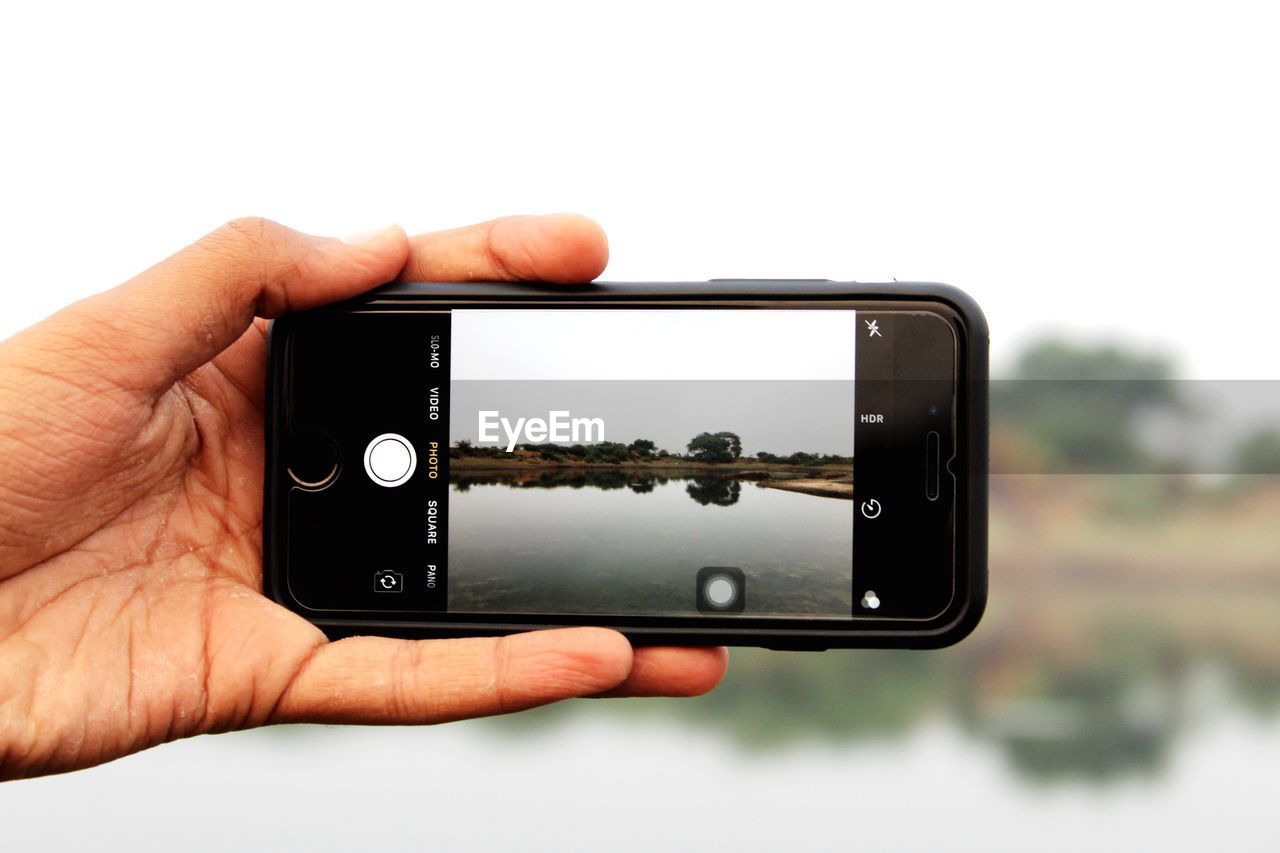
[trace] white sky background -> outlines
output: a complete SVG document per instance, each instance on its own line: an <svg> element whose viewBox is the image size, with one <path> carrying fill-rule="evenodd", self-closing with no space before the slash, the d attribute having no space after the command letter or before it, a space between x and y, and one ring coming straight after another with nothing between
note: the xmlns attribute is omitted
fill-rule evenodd
<svg viewBox="0 0 1280 853"><path fill-rule="evenodd" d="M847 310L538 310L457 310L451 314L450 376L451 380L806 380L853 380L856 339L856 312Z"/></svg>
<svg viewBox="0 0 1280 853"><path fill-rule="evenodd" d="M1262 2L8 3L0 10L0 337L120 281L235 215L261 214L316 233L349 235L397 221L413 232L458 225L511 212L574 210L596 217L610 234L612 280L686 280L729 276L939 280L967 289L985 307L997 366L1048 330L1175 352L1184 376L1213 379L1278 378L1277 315L1280 315L1280 7ZM223 761L235 735L180 743L98 770L4 791L22 850L60 830L196 847L242 843L248 832L274 843L336 847L332 826L380 828L387 793L414 790L424 764L483 769L449 802L447 838L483 846L493 815L493 778L534 820L506 824L542 845L564 849L558 809L583 793L582 778L620 741L621 780L670 780L671 754L629 733L581 748L557 740L512 764L506 740L484 755L470 741L454 752L389 729L372 735L389 740L381 753L350 730L350 755L373 757L365 771L340 773L337 791L314 768L293 777L279 775L325 754L324 769L362 769L302 742L298 756L265 754L258 742ZM1061 838L1151 845L1152 832L1190 846L1227 837L1237 846L1276 834L1260 808L1237 810L1274 780L1274 745L1258 760L1258 736L1246 731L1183 762L1171 789L1146 783L1102 789L1013 790L975 783L916 797L920 782L957 778L949 752L908 762L893 744L858 777L867 759L774 785L715 755L654 804L672 812L662 832L696 840L706 831L702 791L725 793L714 804L758 830L776 805L802 826L807 799L795 791L863 792L854 820L897 827L903 802L919 813L982 815L968 837L984 832L1015 850ZM634 819L634 797L611 786L588 788L584 848ZM306 832L261 806L285 796L339 817ZM245 819L215 824L209 836L191 835L213 798L238 796ZM403 827L410 813L424 845L441 836L415 802L385 826ZM385 757L410 755L414 767L387 778ZM65 820L81 804L107 822Z"/></svg>
<svg viewBox="0 0 1280 853"><path fill-rule="evenodd" d="M8 4L0 17L1 213L5 267L0 302L0 334L10 333L77 297L118 282L232 216L256 212L319 233L351 234L396 221L413 230L447 227L510 212L576 210L595 216L610 233L614 280L676 280L739 275L947 281L971 291L989 314L997 365L1032 336L1050 329L1159 347L1178 354L1188 376L1203 378L1277 377L1274 334L1280 303L1280 113L1275 108L1277 9L1271 4L1070 3L647 4L641 14L624 4L228 3Z"/></svg>

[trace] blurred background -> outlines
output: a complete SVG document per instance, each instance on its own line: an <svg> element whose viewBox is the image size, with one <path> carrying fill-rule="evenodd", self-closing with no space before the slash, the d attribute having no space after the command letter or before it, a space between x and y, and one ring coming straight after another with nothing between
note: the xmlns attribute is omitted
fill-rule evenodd
<svg viewBox="0 0 1280 853"><path fill-rule="evenodd" d="M396 221L415 232L511 213L576 210L598 218L613 242L607 279L662 280L741 276L946 281L970 291L989 314L994 369L990 608L978 632L952 650L793 653L735 650L725 685L696 701L581 701L511 717L418 729L280 728L179 742L90 771L0 786L5 850L113 848L436 849L1063 849L1128 847L1274 849L1280 830L1274 803L1280 763L1280 389L1275 328L1280 305L1277 11L1266 3L691 4L346 3L70 4L9 4L0 13L0 220L5 236L0 335L8 335L76 298L115 284L233 216L258 213L314 233L351 234Z"/></svg>

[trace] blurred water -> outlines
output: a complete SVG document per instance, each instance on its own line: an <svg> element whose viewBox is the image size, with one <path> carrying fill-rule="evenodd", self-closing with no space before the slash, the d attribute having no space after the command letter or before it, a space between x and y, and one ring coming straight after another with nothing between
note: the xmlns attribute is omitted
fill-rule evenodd
<svg viewBox="0 0 1280 853"><path fill-rule="evenodd" d="M255 847L320 850L437 848L510 850L679 849L962 849L1197 848L1227 840L1233 849L1275 849L1280 829L1274 802L1280 762L1280 482L1273 477L1207 483L1179 476L993 476L991 604L976 634L956 647L934 652L869 650L805 654L736 650L723 687L699 700L579 701L510 717L422 729L284 728L177 743L88 772L0 786L4 850L176 847L197 850Z"/></svg>
<svg viewBox="0 0 1280 853"><path fill-rule="evenodd" d="M1126 847L1197 848L1229 838L1232 849L1273 849L1280 825L1274 806L1273 769L1280 765L1280 728L1229 715L1181 740L1160 780L1134 780L1102 790L1081 782L1048 790L1025 787L1000 757L949 722L928 719L902 741L808 746L780 752L743 754L721 735L659 719L636 721L587 707L569 724L539 731L495 733L482 722L427 729L302 729L226 735L173 744L93 771L5 786L0 799L6 849L23 851L107 849L445 850L581 850L726 849L743 851L885 849L1075 850Z"/></svg>

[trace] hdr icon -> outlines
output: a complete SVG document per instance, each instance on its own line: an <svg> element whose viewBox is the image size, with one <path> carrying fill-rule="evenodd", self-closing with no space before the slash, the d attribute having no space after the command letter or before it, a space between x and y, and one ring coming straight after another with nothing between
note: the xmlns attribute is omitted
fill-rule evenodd
<svg viewBox="0 0 1280 853"><path fill-rule="evenodd" d="M866 424L884 424L884 414L862 414L860 417L860 422Z"/></svg>

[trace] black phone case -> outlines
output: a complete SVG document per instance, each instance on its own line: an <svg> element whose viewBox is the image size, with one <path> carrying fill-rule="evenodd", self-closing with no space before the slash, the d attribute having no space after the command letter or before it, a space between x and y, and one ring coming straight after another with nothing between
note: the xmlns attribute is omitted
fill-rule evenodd
<svg viewBox="0 0 1280 853"><path fill-rule="evenodd" d="M435 302L451 304L532 303L547 306L555 301L651 304L728 301L753 303L827 302L875 311L878 303L931 302L952 312L959 343L958 368L957 444L966 448L967 476L960 486L956 508L956 594L951 606L939 616L906 629L877 627L873 621L855 620L847 630L815 630L802 626L773 629L736 628L730 619L715 627L610 626L606 617L594 623L622 631L634 644L755 646L791 650L873 647L938 648L952 645L971 633L981 619L987 600L987 519L989 454L988 327L981 309L966 293L952 286L934 283L849 283L826 280L781 280L737 279L682 283L595 283L576 286L496 283L393 283L355 299L315 310L340 311L381 306L425 306ZM285 577L282 496L291 485L281 478L274 456L284 416L279 392L285 367L283 342L296 315L286 315L271 323L266 391L263 553L265 594L310 620L332 639L356 635L431 638L496 635L557 626L549 623L452 623L402 620L379 618L336 618L307 608L291 596Z"/></svg>

